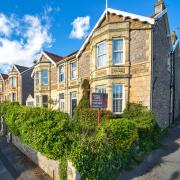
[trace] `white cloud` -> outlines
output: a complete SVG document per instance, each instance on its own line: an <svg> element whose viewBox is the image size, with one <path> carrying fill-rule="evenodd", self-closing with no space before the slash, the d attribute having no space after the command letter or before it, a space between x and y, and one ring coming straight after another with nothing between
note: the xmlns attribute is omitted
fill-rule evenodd
<svg viewBox="0 0 180 180"><path fill-rule="evenodd" d="M41 51L42 47L46 45L51 46L52 42L52 38L50 33L49 32L50 27L49 22L43 22L43 21L40 17L36 16L29 15L25 15L22 19L18 19L17 17L8 17L3 14L0 14L0 71L6 71L5 68L8 69L9 65L16 64L18 64L26 66L31 66L33 61L37 56L37 54Z"/></svg>
<svg viewBox="0 0 180 180"><path fill-rule="evenodd" d="M73 28L70 35L70 38L81 39L86 37L88 33L88 31L90 27L90 17L88 16L84 17L77 17L72 23Z"/></svg>

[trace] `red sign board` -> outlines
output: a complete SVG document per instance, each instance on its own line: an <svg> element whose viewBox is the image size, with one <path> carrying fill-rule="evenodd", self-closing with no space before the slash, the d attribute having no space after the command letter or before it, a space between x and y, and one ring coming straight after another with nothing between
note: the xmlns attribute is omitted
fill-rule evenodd
<svg viewBox="0 0 180 180"><path fill-rule="evenodd" d="M97 93L92 93L92 108L107 108L108 99L108 95L107 94Z"/></svg>

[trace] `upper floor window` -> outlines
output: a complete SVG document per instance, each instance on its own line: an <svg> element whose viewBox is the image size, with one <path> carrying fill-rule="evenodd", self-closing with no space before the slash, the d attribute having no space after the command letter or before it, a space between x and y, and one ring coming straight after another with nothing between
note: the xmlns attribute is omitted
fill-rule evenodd
<svg viewBox="0 0 180 180"><path fill-rule="evenodd" d="M35 75L35 79L36 85L37 87L40 83L40 72L38 70Z"/></svg>
<svg viewBox="0 0 180 180"><path fill-rule="evenodd" d="M9 80L9 85L11 88L15 88L16 86L16 77L11 77Z"/></svg>
<svg viewBox="0 0 180 180"><path fill-rule="evenodd" d="M97 45L97 68L103 67L106 66L106 42L103 42Z"/></svg>
<svg viewBox="0 0 180 180"><path fill-rule="evenodd" d="M59 67L59 81L62 82L64 81L64 65L63 65Z"/></svg>
<svg viewBox="0 0 180 180"><path fill-rule="evenodd" d="M42 70L42 85L48 85L48 70Z"/></svg>
<svg viewBox="0 0 180 180"><path fill-rule="evenodd" d="M124 40L122 39L114 39L113 42L113 65L119 65L124 63L124 47L123 43L124 45Z"/></svg>
<svg viewBox="0 0 180 180"><path fill-rule="evenodd" d="M76 79L76 61L72 61L74 62L71 62L71 79Z"/></svg>
<svg viewBox="0 0 180 180"><path fill-rule="evenodd" d="M0 85L0 92L3 92L3 86L1 82Z"/></svg>
<svg viewBox="0 0 180 180"><path fill-rule="evenodd" d="M99 85L101 86L96 86L96 93L101 93L105 94L106 92L106 86L104 85Z"/></svg>

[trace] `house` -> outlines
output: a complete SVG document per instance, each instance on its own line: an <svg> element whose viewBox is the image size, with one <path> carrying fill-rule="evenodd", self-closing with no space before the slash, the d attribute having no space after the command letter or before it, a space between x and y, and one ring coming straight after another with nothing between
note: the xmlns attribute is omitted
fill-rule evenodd
<svg viewBox="0 0 180 180"><path fill-rule="evenodd" d="M76 52L73 53L64 57L45 51L44 50L41 54L39 59L35 65L33 70L32 77L34 77L34 89L35 105L38 107L47 107L60 110L68 113L71 114L76 106L77 106L78 87L78 74L77 67Z"/></svg>
<svg viewBox="0 0 180 180"><path fill-rule="evenodd" d="M8 75L6 74L0 74L0 102L6 101L8 97Z"/></svg>
<svg viewBox="0 0 180 180"><path fill-rule="evenodd" d="M31 79L31 74L33 70L33 67L30 68L18 65L14 65L8 75L8 84L9 82L8 89L8 100L12 101L13 102L18 102L22 105L26 105L26 100L29 95L34 93L34 83L32 77Z"/></svg>

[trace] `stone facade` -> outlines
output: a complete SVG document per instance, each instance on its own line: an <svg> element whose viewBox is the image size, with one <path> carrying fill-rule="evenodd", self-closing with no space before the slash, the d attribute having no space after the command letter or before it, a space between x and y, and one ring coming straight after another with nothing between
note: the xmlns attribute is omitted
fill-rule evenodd
<svg viewBox="0 0 180 180"><path fill-rule="evenodd" d="M175 53L173 50L173 44L170 37L170 29L168 19L167 11L163 1L158 1L155 6L155 12L150 18L112 9L105 11L83 44L80 50L64 57L59 56L48 52L42 52L41 57L35 65L32 73L34 80L34 98L35 106L42 106L60 110L66 112L72 116L73 110L77 105L82 96L82 92L81 85L84 79L89 79L90 83L90 90L91 94L95 92L108 93L108 104L107 109L112 111L116 114L122 113L128 102L141 104L154 112L158 123L162 127L166 127L171 123L173 118L177 118L179 114L179 106L180 98L178 93L179 83L178 76L179 68L177 47ZM42 70L47 70L47 77L46 77L47 84L43 85L42 74ZM17 91L17 98L22 96L22 89ZM19 85L21 89L21 77L18 77ZM119 43L117 50L115 43ZM28 97L28 94L23 96ZM173 58L171 57L173 51ZM40 71L40 77L38 73Z"/></svg>

